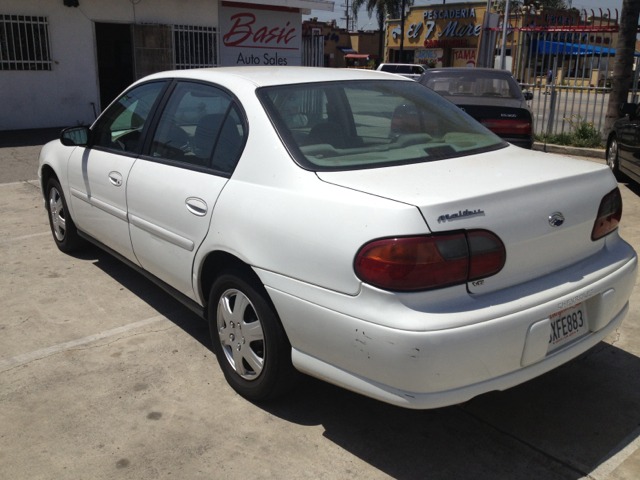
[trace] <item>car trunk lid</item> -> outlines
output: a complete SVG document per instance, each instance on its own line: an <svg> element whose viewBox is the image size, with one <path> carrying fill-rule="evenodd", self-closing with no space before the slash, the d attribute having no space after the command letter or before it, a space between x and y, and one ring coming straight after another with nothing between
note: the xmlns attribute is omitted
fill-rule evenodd
<svg viewBox="0 0 640 480"><path fill-rule="evenodd" d="M597 164L529 151L510 146L493 152L432 162L384 168L334 172L318 172L319 179L334 184L414 205L419 208L430 230L435 233L459 230L484 229L493 232L503 241L506 249L506 262L504 268L494 276L478 280L467 286L471 293L483 293L511 286L546 274L576 262L595 253L604 246L604 240L592 241L591 234L602 197L617 185L607 168ZM559 212L565 219L561 225L553 226L550 217Z"/></svg>

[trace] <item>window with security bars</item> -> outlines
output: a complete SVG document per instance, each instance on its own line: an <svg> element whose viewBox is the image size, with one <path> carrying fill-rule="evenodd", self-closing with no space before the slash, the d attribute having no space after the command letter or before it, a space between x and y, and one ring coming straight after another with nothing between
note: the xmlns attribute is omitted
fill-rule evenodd
<svg viewBox="0 0 640 480"><path fill-rule="evenodd" d="M52 66L49 38L49 31L47 17L18 15L8 15L0 14L0 70L51 70Z"/></svg>
<svg viewBox="0 0 640 480"><path fill-rule="evenodd" d="M210 27L179 25L173 25L174 45L174 61L176 69L186 69L210 67L218 66L218 34L214 27Z"/></svg>

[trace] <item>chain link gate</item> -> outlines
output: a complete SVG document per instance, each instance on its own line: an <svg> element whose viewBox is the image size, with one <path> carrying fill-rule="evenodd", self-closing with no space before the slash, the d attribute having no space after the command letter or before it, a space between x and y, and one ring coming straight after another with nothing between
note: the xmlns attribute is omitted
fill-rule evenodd
<svg viewBox="0 0 640 480"><path fill-rule="evenodd" d="M615 19L609 9L604 15L600 8L600 17L596 17L593 9L590 16L585 10L574 9L565 11L545 11L535 13L511 14L508 20L506 48L506 68L511 70L523 89L534 92L534 99L529 102L534 114L535 134L568 133L570 129L570 121L589 122L598 130L602 129L608 105L616 43L619 30L618 11L614 10ZM486 32L496 32L496 55L500 55L503 35L504 15L500 15L499 27L487 28ZM629 101L637 101L640 64L636 55L634 76ZM495 68L500 67L496 58Z"/></svg>

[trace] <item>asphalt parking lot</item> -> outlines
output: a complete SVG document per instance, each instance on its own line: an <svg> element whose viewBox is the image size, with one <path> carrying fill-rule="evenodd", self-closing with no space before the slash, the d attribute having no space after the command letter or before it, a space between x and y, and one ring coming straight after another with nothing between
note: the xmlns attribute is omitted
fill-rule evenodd
<svg viewBox="0 0 640 480"><path fill-rule="evenodd" d="M0 345L0 479L173 478L370 478L517 479L640 479L640 288L635 288L628 317L615 333L573 362L520 386L480 396L462 405L427 411L404 410L363 397L314 379L308 379L289 398L271 404L253 404L239 397L226 383L213 353L206 324L146 279L94 247L72 257L61 253L53 243L37 180L38 142L20 142L0 149ZM640 186L620 183L624 204L621 235L640 252Z"/></svg>

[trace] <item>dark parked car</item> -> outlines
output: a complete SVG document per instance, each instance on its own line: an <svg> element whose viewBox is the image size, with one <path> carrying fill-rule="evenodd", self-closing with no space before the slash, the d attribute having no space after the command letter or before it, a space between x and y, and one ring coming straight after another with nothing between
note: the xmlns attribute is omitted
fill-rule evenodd
<svg viewBox="0 0 640 480"><path fill-rule="evenodd" d="M522 92L518 84L509 71L494 69L466 68L440 68L427 70L420 78L419 82L452 102L503 139L517 146L530 149L533 143L533 120L531 108L527 106L526 101L531 100L534 95L530 92Z"/></svg>
<svg viewBox="0 0 640 480"><path fill-rule="evenodd" d="M607 163L618 179L621 173L625 174L636 182L640 182L640 105L633 103L624 103L621 107L621 112L625 115L615 123L609 135L607 143Z"/></svg>

